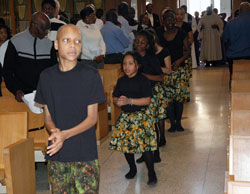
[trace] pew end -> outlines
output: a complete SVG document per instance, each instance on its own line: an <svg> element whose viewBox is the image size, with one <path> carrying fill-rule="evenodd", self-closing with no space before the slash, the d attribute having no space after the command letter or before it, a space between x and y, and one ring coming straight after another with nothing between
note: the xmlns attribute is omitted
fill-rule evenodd
<svg viewBox="0 0 250 194"><path fill-rule="evenodd" d="M36 183L35 172L34 149L34 143L32 138L27 138L29 139L23 139L19 141L4 148L4 159L5 175L6 175L5 179L7 191L8 194L35 194L36 192Z"/></svg>

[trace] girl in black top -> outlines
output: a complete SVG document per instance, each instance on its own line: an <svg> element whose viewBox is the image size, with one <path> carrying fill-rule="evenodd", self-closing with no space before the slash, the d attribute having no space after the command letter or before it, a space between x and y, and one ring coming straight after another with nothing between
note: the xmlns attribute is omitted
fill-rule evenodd
<svg viewBox="0 0 250 194"><path fill-rule="evenodd" d="M190 44L190 48L191 47L194 41L194 36L192 31L191 24L188 23L183 21L184 19L184 15L185 13L183 9L182 8L178 8L176 11L176 26L180 27L181 29L185 31L188 37L188 43ZM193 61L192 62L192 57L191 56L185 60L185 67L187 75L190 79L192 76L192 65ZM194 60L196 60L197 59L193 59Z"/></svg>
<svg viewBox="0 0 250 194"><path fill-rule="evenodd" d="M160 45L159 40L154 30L149 30L153 36L154 37L155 45L156 55L160 63L161 67L162 70L164 74L171 74L172 73L171 64L171 59L169 51L165 48ZM159 146L162 146L166 144L165 133L165 119L163 119L158 122L159 135L160 137L158 138L159 142ZM166 97L170 102L172 99L172 91L171 84L167 78L166 75L164 75L164 77L163 86L165 90Z"/></svg>
<svg viewBox="0 0 250 194"><path fill-rule="evenodd" d="M142 72L143 76L144 74L150 81L153 95L150 106L149 107L150 112L153 114L155 126L158 128L159 124L159 121L166 118L166 109L168 101L168 100L165 95L166 93L162 84L163 78L163 73L161 69L161 66L158 59L155 54L154 38L153 37L148 31L142 30L137 34L134 45L135 50L138 52L141 57L141 68L138 70ZM158 150L154 152L154 160L155 162L159 162L161 161L160 156L159 149L156 149ZM142 157L136 161L139 162L137 163L144 162L143 157ZM156 130L158 136L159 138L158 130Z"/></svg>
<svg viewBox="0 0 250 194"><path fill-rule="evenodd" d="M181 120L183 111L183 103L190 100L190 93L188 83L189 78L186 72L185 67L185 61L190 55L190 45L188 42L188 38L185 32L180 28L176 26L176 17L175 12L169 10L164 13L163 17L164 25L160 28L157 29L157 34L162 45L164 47L168 49L170 53L173 73L167 78L172 82L173 92L173 102L169 103L167 108L168 112L168 116L170 120L171 124L171 129L170 127L169 132L184 131L184 130L181 124Z"/></svg>
<svg viewBox="0 0 250 194"><path fill-rule="evenodd" d="M156 175L154 169L154 164L152 151L157 150L157 143L156 134L154 128L151 114L149 114L148 107L151 101L152 92L150 83L148 79L137 71L139 67L136 57L134 53L128 52L130 53L125 54L122 67L125 74L125 76L121 77L118 81L113 94L115 105L122 107L122 112L116 124L116 128L112 134L112 139L109 146L111 149L118 150L123 152L131 170L124 176L128 179L132 179L136 175L137 171L134 158L134 153L142 153L146 163L148 169L148 173L149 179L147 185L153 185L157 183Z"/></svg>

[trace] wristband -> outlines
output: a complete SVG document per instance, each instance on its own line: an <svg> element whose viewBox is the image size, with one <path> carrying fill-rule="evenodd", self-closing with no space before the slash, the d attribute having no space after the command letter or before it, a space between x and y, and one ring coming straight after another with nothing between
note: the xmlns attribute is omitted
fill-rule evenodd
<svg viewBox="0 0 250 194"><path fill-rule="evenodd" d="M134 99L130 98L130 106L134 105L133 104L133 100Z"/></svg>

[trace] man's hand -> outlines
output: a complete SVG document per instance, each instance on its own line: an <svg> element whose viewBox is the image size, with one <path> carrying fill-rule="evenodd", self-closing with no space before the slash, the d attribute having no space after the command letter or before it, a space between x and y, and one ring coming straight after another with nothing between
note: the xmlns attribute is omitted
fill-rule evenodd
<svg viewBox="0 0 250 194"><path fill-rule="evenodd" d="M61 149L66 138L66 134L65 136L64 132L57 128L55 128L50 130L51 134L49 138L49 141L53 142L52 143L51 145L47 147L47 155L48 153L50 157L51 156L55 154Z"/></svg>
<svg viewBox="0 0 250 194"><path fill-rule="evenodd" d="M102 55L94 57L93 61L98 62L96 63L101 63L104 59L104 55Z"/></svg>
<svg viewBox="0 0 250 194"><path fill-rule="evenodd" d="M24 95L23 91L19 90L16 91L15 99L19 102L23 102L22 98Z"/></svg>

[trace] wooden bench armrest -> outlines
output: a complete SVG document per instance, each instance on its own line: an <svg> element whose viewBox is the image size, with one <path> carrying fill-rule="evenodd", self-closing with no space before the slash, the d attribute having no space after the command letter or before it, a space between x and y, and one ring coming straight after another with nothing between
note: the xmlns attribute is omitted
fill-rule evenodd
<svg viewBox="0 0 250 194"><path fill-rule="evenodd" d="M34 154L34 143L32 138L27 138L29 139L23 139L19 141L4 148L3 156L4 158L5 177L6 183L7 193L10 194L18 193L21 194L32 194L36 193L35 167Z"/></svg>

